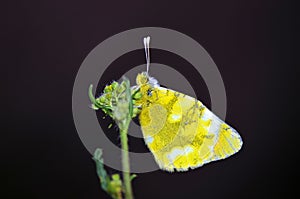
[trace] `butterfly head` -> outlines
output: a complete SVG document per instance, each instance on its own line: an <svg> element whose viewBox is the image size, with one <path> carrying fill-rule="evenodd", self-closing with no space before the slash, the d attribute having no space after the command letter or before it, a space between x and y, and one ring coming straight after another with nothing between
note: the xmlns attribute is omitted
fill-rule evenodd
<svg viewBox="0 0 300 199"><path fill-rule="evenodd" d="M154 89L154 88L159 86L158 81L154 78L149 76L147 72L141 72L143 73L139 73L136 78L136 83L137 85L135 87L139 92L141 95L142 96L138 99L136 99L137 106L142 104L146 101L150 99L152 96L152 92Z"/></svg>
<svg viewBox="0 0 300 199"><path fill-rule="evenodd" d="M152 87L154 87L159 86L158 81L154 78L149 76L147 72L141 72L143 73L139 73L136 78L136 82L137 86L141 87L142 86L148 85Z"/></svg>
<svg viewBox="0 0 300 199"><path fill-rule="evenodd" d="M148 84L149 80L149 78L146 72L141 72L143 73L139 73L136 78L136 84L139 86L143 85Z"/></svg>

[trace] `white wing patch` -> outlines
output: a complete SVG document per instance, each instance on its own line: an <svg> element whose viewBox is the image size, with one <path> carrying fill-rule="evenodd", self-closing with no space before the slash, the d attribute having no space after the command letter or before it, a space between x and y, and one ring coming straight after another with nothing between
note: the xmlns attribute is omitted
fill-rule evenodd
<svg viewBox="0 0 300 199"><path fill-rule="evenodd" d="M170 162L173 163L174 163L174 162L179 156L183 157L183 156L188 154L192 152L193 152L193 148L189 146L185 146L184 148L179 148L179 147L172 150L167 156Z"/></svg>
<svg viewBox="0 0 300 199"><path fill-rule="evenodd" d="M212 118L214 115L210 110L205 107L204 112L201 119L205 120L209 120L212 119Z"/></svg>
<svg viewBox="0 0 300 199"><path fill-rule="evenodd" d="M145 142L148 144L151 144L153 141L154 140L152 136L148 136L145 138Z"/></svg>

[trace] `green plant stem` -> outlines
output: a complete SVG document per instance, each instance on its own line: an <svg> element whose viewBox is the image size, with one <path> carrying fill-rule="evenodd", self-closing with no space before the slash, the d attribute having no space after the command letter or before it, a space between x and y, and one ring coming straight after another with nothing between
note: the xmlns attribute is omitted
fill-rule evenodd
<svg viewBox="0 0 300 199"><path fill-rule="evenodd" d="M129 121L128 123L124 129L120 129L120 135L122 151L122 161L123 179L125 195L125 199L133 199L132 188L131 186L130 171L129 155L128 150L128 139L127 134L129 125Z"/></svg>

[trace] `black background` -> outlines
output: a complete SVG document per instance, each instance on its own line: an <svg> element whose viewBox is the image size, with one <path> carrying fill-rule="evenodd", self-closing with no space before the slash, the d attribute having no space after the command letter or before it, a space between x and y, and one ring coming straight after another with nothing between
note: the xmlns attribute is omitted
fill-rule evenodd
<svg viewBox="0 0 300 199"><path fill-rule="evenodd" d="M283 197L294 192L295 188L292 180L299 178L299 172L294 171L297 145L298 130L293 128L297 121L298 103L296 99L297 85L296 78L299 74L295 62L295 5L288 1L255 0L247 1L144 1L70 1L47 1L37 0L35 1L18 1L3 2L1 14L1 136L0 140L1 154L1 198L109 198L100 188L91 156L80 141L73 122L71 107L72 89L76 74L83 60L94 47L107 38L124 30L147 26L155 26L169 28L185 33L200 43L208 52L216 63L222 75L226 89L228 102L227 121L238 129L244 140L244 145L241 151L227 160L211 163L201 168L185 173L169 173L161 171L141 174L133 182L135 198L244 198ZM153 50L152 57L153 61L180 68L189 68L189 64L167 53ZM127 54L112 64L116 68L121 66L130 67L144 63L144 55L142 50ZM193 84L203 102L209 105L209 99L206 87L200 76L190 74L186 76L200 85ZM131 141L129 147L143 150L142 141ZM121 74L120 71L114 75L105 77L107 81Z"/></svg>

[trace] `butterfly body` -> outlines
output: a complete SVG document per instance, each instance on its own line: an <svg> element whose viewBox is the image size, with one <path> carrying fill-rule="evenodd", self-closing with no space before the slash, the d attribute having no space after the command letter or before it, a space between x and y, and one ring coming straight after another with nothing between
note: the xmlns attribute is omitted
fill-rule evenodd
<svg viewBox="0 0 300 199"><path fill-rule="evenodd" d="M137 76L137 84L143 96L135 103L141 107L141 111L139 115L139 119L145 141L147 145L161 169L169 171L185 171L191 168L196 168L201 166L206 163L225 158L237 152L242 147L242 140L238 133L231 127L222 121L201 103L196 99L181 93L168 89L159 86L154 78L149 77L147 73L142 73Z"/></svg>

